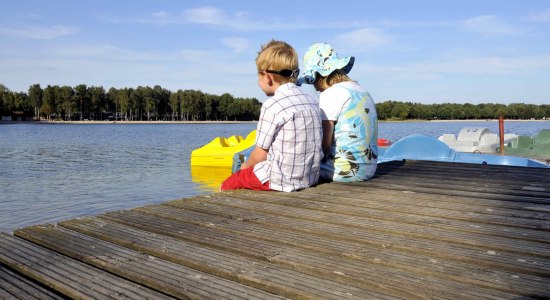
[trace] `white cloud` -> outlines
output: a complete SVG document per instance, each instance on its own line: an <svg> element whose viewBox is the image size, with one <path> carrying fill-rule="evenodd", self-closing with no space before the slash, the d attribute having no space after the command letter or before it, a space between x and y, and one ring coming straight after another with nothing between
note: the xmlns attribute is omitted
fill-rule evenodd
<svg viewBox="0 0 550 300"><path fill-rule="evenodd" d="M509 102L515 99L523 99L529 103L546 103L548 98L548 89L543 79L548 77L550 70L550 55L539 56L497 57L459 57L405 64L370 64L360 63L355 65L350 76L365 86L377 100L403 100L426 103L440 103L444 101L457 102Z"/></svg>
<svg viewBox="0 0 550 300"><path fill-rule="evenodd" d="M228 37L222 39L222 43L226 46L230 48L234 51L238 53L243 51L248 48L249 44L248 40L244 38Z"/></svg>
<svg viewBox="0 0 550 300"><path fill-rule="evenodd" d="M253 18L249 12L245 11L238 11L233 13L229 13L219 8L211 6L205 6L184 10L178 15L174 15L164 11L155 12L146 17L135 18L109 17L108 20L115 23L132 22L155 24L159 25L188 23L212 26L224 30L253 31L292 31L314 29L336 29L357 28L367 26L369 23L363 20L359 21L347 20L344 22L323 22L319 23L317 20L309 21L299 18L291 19L285 18L282 20L276 16L269 17L263 17L259 20Z"/></svg>
<svg viewBox="0 0 550 300"><path fill-rule="evenodd" d="M536 72L540 70L544 70L550 68L550 55L540 55L542 56L522 57L498 57L494 56L490 57L476 57L460 58L449 61L437 63L434 66L434 70L439 72L471 74L526 74Z"/></svg>
<svg viewBox="0 0 550 300"><path fill-rule="evenodd" d="M182 14L185 21L191 23L215 26L221 29L226 29L244 31L273 30L296 30L300 28L295 24L289 22L281 23L272 20L270 21L265 20L259 21L253 20L249 17L249 13L244 11L240 11L232 14L228 14L219 8L208 6L210 7L202 7L186 10Z"/></svg>
<svg viewBox="0 0 550 300"><path fill-rule="evenodd" d="M548 10L537 13L531 13L528 17L527 19L531 21L540 22L550 22L550 9Z"/></svg>
<svg viewBox="0 0 550 300"><path fill-rule="evenodd" d="M213 7L203 7L191 9L184 11L184 16L188 22L201 24L220 25L225 24L229 22L228 17L224 13L224 12L217 8Z"/></svg>
<svg viewBox="0 0 550 300"><path fill-rule="evenodd" d="M180 56L176 53L158 53L122 48L108 44L79 44L77 45L68 45L48 47L43 48L39 54L33 51L26 55L30 57L40 56L38 57L49 58L70 59L94 61L105 61L118 62L123 61L127 62L144 61L171 61Z"/></svg>
<svg viewBox="0 0 550 300"><path fill-rule="evenodd" d="M539 72L547 72L550 67L550 55L543 55L539 56L517 57L498 57L494 56L482 57L459 57L437 60L431 60L417 63L394 65L382 65L358 64L354 67L353 72L358 74L353 76L373 76L396 80L434 80L451 75L465 75L475 79L478 76L498 76L500 75L509 77L524 76L533 76Z"/></svg>
<svg viewBox="0 0 550 300"><path fill-rule="evenodd" d="M175 17L169 13L165 11L160 11L153 13L150 17L143 19L139 20L139 22L145 23L149 23L153 24L162 25L177 23L179 19Z"/></svg>
<svg viewBox="0 0 550 300"><path fill-rule="evenodd" d="M265 26L261 26L259 22L251 21L248 17L248 13L243 11L236 12L232 15L227 14L220 9L213 7L201 7L184 11L183 14L185 21L192 23L216 26L226 29L246 30L247 31L251 30L266 29Z"/></svg>
<svg viewBox="0 0 550 300"><path fill-rule="evenodd" d="M9 36L26 38L37 39L52 39L64 36L72 35L78 33L79 29L75 27L56 25L57 26L46 27L28 26L17 28L0 28L0 35L5 35Z"/></svg>
<svg viewBox="0 0 550 300"><path fill-rule="evenodd" d="M473 32L488 36L516 35L523 33L521 30L507 23L500 20L494 15L485 15L483 16L479 16L472 18L466 20L461 23L460 28L461 30L469 32Z"/></svg>
<svg viewBox="0 0 550 300"><path fill-rule="evenodd" d="M363 51L383 46L391 42L391 38L380 30L375 28L363 28L361 29L355 30L347 33L341 34L335 37L335 42L340 46L346 49L356 51Z"/></svg>

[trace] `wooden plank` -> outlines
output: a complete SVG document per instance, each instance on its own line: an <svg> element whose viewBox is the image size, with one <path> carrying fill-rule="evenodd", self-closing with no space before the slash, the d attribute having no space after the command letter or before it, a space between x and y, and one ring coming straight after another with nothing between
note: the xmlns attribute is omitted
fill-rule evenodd
<svg viewBox="0 0 550 300"><path fill-rule="evenodd" d="M36 280L40 281L59 292L69 296L84 299L93 299L99 297L115 297L119 295L125 295L116 284L117 278L113 277L106 280L91 280L97 276L101 276L101 274L95 274L95 270L91 269L85 265L76 263L63 257L54 255L48 256L52 253L44 253L44 250L35 251L37 245L25 244L21 239L11 239L8 245L17 247L16 250L12 249L10 254L6 261L13 268L19 272ZM134 293L134 287L130 287L126 289L129 293Z"/></svg>
<svg viewBox="0 0 550 300"><path fill-rule="evenodd" d="M27 278L26 278L3 265L0 265L0 299L39 299L50 300L64 299L64 298L43 286Z"/></svg>
<svg viewBox="0 0 550 300"><path fill-rule="evenodd" d="M392 174L378 175L372 181L378 183L386 183L405 184L413 186L426 187L431 187L443 189L452 189L456 191L476 193L498 194L511 196L526 197L545 197L550 190L549 185L533 184L526 185L523 180L521 185L514 185L494 180L490 183L481 181L477 179L468 182L464 181L460 182L459 177L453 177L446 174L435 174L431 177L421 176L416 175L412 176L407 174L400 173ZM470 174L463 174L462 177L468 177Z"/></svg>
<svg viewBox="0 0 550 300"><path fill-rule="evenodd" d="M529 184L530 182L546 184L550 184L550 180L547 175L550 175L550 168L537 168L504 166L481 165L473 164L460 164L440 162L413 161L409 160L404 163L396 162L389 162L378 165L377 174L409 174L412 176L420 176L440 173L444 173L450 177L456 177L460 181L467 181L475 179L482 183L493 180L498 181L507 181L512 184ZM469 177L464 177L465 173Z"/></svg>
<svg viewBox="0 0 550 300"><path fill-rule="evenodd" d="M238 232L233 233L220 231L218 225L197 226L182 223L181 220L187 212L182 210L174 215L180 215L177 221L167 218L161 219L159 215L149 216L143 213L130 211L128 212L114 212L102 217L111 220L146 230L180 239L217 247L225 251L231 251L277 263L289 268L295 268L301 272L308 272L336 280L341 277L346 279L342 282L362 284L370 288L373 283L385 287L384 291L394 291L398 288L408 290L411 294L420 293L428 297L442 297L442 293L451 298L476 297L492 295L497 298L504 298L515 297L501 291L489 290L479 286L472 288L472 286L429 276L425 274L413 274L379 264L380 260L364 259L356 257L328 255L314 251L301 249L297 246L289 247L287 241L279 239L272 242L244 236ZM546 289L546 284L542 283L541 286L531 286L532 290L542 294ZM530 289L523 285L519 286L524 289ZM135 220L140 220L138 225ZM299 244L300 240L294 243Z"/></svg>
<svg viewBox="0 0 550 300"><path fill-rule="evenodd" d="M459 174L452 174L447 170L441 170L427 173L423 172L416 172L412 174L407 173L400 170L387 173L381 172L372 180L391 183L417 183L426 184L424 183L436 184L441 187L447 187L464 191L474 191L521 196L536 197L544 197L550 190L550 182L545 182L536 178L531 179L527 178L520 180L516 178L505 179L493 176L490 178L480 178L466 172Z"/></svg>
<svg viewBox="0 0 550 300"><path fill-rule="evenodd" d="M12 269L49 287L66 296L77 299L100 299L111 298L122 299L126 298L141 299L171 299L170 297L115 276L109 273L102 271L21 239L4 233L0 233L0 263L7 265Z"/></svg>
<svg viewBox="0 0 550 300"><path fill-rule="evenodd" d="M416 178L420 181L436 182L440 182L444 185L454 185L467 188L497 188L502 191L521 191L542 192L547 191L550 186L550 182L537 176L532 178L528 177L518 181L518 178L495 176L492 174L473 174L467 170L459 172L453 169L414 170L405 170L410 172L400 169L388 169L380 166L377 170L376 176L372 179L383 179L389 181L397 181L410 179L411 177Z"/></svg>
<svg viewBox="0 0 550 300"><path fill-rule="evenodd" d="M227 206L223 204L215 198L204 204L208 204L207 210L200 205L195 205L194 201L169 202L179 208L191 209L204 214L215 214L235 220L243 220L248 223L261 224L269 228L274 228L278 231L287 229L292 232L302 232L334 237L353 242L365 243L378 246L390 245L402 250L415 249L434 257L448 257L465 261L482 261L490 264L495 263L502 267L501 262L513 269L518 268L525 268L532 271L532 266L540 266L536 272L546 273L550 260L542 257L535 257L530 254L498 251L498 256L488 254L495 247L463 245L444 241L438 241L429 236L424 238L415 237L414 240L407 234L399 236L373 229L365 230L360 230L343 225L328 223L323 220L314 221L254 211L236 206ZM203 215L202 220L197 216L186 213L185 217L190 218L187 222L194 222L198 224L206 224L209 218L218 227L231 225L231 222L218 221L210 215ZM243 229L235 228L242 232Z"/></svg>
<svg viewBox="0 0 550 300"><path fill-rule="evenodd" d="M486 274L488 278L478 279L482 281L486 280L490 281L495 280L499 285L510 277L515 277L518 273L527 274L533 273L530 264L519 264L517 256L508 261L504 260L505 268L501 268L504 259L499 257L499 266L483 267L479 260L484 260L492 255L486 253L482 256L478 254L477 258L469 263L465 263L462 259L463 253L458 256L461 260L454 260L447 257L436 256L432 253L427 252L419 253L408 247L407 251L380 246L385 240L381 240L377 243L366 244L351 242L324 235L324 230L310 231L306 233L297 232L296 228L275 227L273 223L265 224L255 224L258 219L265 220L264 216L256 215L252 218L250 213L245 210L238 211L230 208L222 208L220 212L231 215L231 220L220 220L205 214L203 225L210 220L213 228L230 232L240 235L246 235L254 239L264 240L303 248L307 250L361 260L367 263L372 262L371 258L375 257L376 263L396 269L454 280L472 283L469 274ZM141 211L180 221L189 221L184 218L190 213L175 210L171 207L160 205L146 208ZM548 262L539 270L538 274L541 278L522 275L523 282L514 281L522 286L528 286L532 282L540 282L543 288L550 284L548 277ZM190 222L197 224L198 218L195 214ZM214 205L209 205L209 212L213 209ZM476 282L479 286L488 284ZM508 273L503 270L513 270Z"/></svg>
<svg viewBox="0 0 550 300"><path fill-rule="evenodd" d="M314 220L360 228L369 228L373 230L383 230L389 233L442 240L460 244L483 246L490 245L496 249L522 253L526 253L542 257L550 257L550 252L548 246L548 232L538 230L518 229L511 227L461 221L411 214L388 213L372 210L367 213L357 214L355 209L335 208L325 204L314 203L285 197L283 193L273 193L268 198L263 193L244 191L229 191L213 196L220 199L224 196L231 196L236 198L228 198L224 201L225 205L237 207L246 207L253 210L267 213L283 215L310 220ZM516 239L521 236L521 240Z"/></svg>
<svg viewBox="0 0 550 300"><path fill-rule="evenodd" d="M135 251L128 249L90 237L52 226L45 225L43 226L34 226L14 231L16 235L24 238L61 253L119 276L178 298L209 299L215 298L226 299L281 299L281 297L253 288L217 277L213 275L186 267Z"/></svg>
<svg viewBox="0 0 550 300"><path fill-rule="evenodd" d="M422 193L445 196L450 196L467 197L475 199L486 199L502 201L508 201L529 204L544 205L548 205L548 197L529 197L527 196L523 197L515 195L510 195L499 193L476 192L459 190L446 186L440 186L436 184L427 185L419 184L412 184L404 182L395 183L372 180L368 184L365 182L357 183L357 186L364 186L392 190L408 192Z"/></svg>
<svg viewBox="0 0 550 300"><path fill-rule="evenodd" d="M490 180L492 179L518 181L518 176L521 176L519 181L527 183L532 182L541 182L550 183L550 169L546 168L534 168L510 166L472 164L429 161L423 161L408 160L404 161L396 161L379 164L377 169L381 172L395 170L415 176L420 172L439 172L443 171L450 176L469 174L468 178L476 178L482 180Z"/></svg>
<svg viewBox="0 0 550 300"><path fill-rule="evenodd" d="M550 206L542 204L531 204L522 202L502 201L498 200L442 195L437 195L425 193L399 190L391 190L384 188L352 184L322 184L315 187L309 188L300 192L302 194L319 194L323 195L343 197L351 199L350 205L359 205L372 206L373 198L377 198L377 205L385 205L391 208L395 206L407 205L436 208L441 208L455 211L466 212L474 212L484 214L526 218L549 221L550 219ZM356 199L360 201L352 201Z"/></svg>
<svg viewBox="0 0 550 300"><path fill-rule="evenodd" d="M531 190L525 186L522 190L506 190L496 187L475 187L458 185L452 181L447 182L439 181L420 181L414 177L396 180L386 179L386 177L380 177L377 179L369 180L368 186L382 187L386 187L393 189L426 189L432 193L453 195L493 199L519 201L548 204L547 191ZM359 182L358 185L366 185L366 182ZM442 174L441 176L446 176Z"/></svg>
<svg viewBox="0 0 550 300"><path fill-rule="evenodd" d="M207 196L184 200L174 201L158 206L152 206L136 209L148 213L159 211L163 214L171 210L176 214L181 214L179 220L206 226L212 225L219 229L226 228L244 234L246 229L255 224L260 225L250 228L254 232L258 232L259 238L274 236L261 230L261 226L280 231L301 232L317 235L321 237L327 236L338 240L342 244L349 242L380 247L387 249L391 248L414 253L421 253L438 259L448 259L461 262L481 265L541 276L549 276L548 267L550 263L550 259L529 254L501 251L496 252L494 247L485 245L463 245L445 241L434 241L432 236L414 238L407 234L397 235L380 231L374 225L366 231L344 225L328 223L323 220L305 220L289 216L271 214L237 206L227 206L216 197ZM312 245L311 249L329 250L327 243L323 248L313 244L303 242L302 247ZM361 253L361 250L353 249L349 250L342 250L342 252L352 253ZM249 226L236 225L231 221L244 221ZM185 210L185 214L173 208ZM222 216L217 218L211 215Z"/></svg>
<svg viewBox="0 0 550 300"><path fill-rule="evenodd" d="M496 189L508 192L512 191L517 192L523 191L526 192L535 192L539 195L550 187L550 183L535 178L530 181L528 177L527 180L519 180L511 178L503 178L496 176L491 176L491 178L484 178L480 176L476 176L466 171L462 173L453 172L446 169L442 169L431 171L420 171L408 173L401 170L385 170L381 168L374 179L381 179L389 181L396 181L407 180L411 178L416 178L421 182L441 182L442 185L454 185L460 188L489 189Z"/></svg>
<svg viewBox="0 0 550 300"><path fill-rule="evenodd" d="M402 202L388 203L385 197L373 194L367 194L358 188L352 193L347 193L345 198L333 192L325 193L318 189L316 194L312 191L305 193L296 193L293 195L281 195L290 199L294 202L298 199L306 201L314 206L319 206L321 203L324 209L331 211L337 211L346 214L374 216L376 214L386 214L389 212L395 213L398 218L404 214L413 214L416 216L424 216L449 219L449 223L453 220L472 222L484 224L502 225L507 226L550 231L550 213L540 213L529 211L522 214L514 210L482 207L476 211L469 205L454 205L457 210L451 209L452 205L440 205L435 207L432 205L420 205L411 201L402 201L410 198L401 195ZM514 236L514 231L509 233ZM544 240L549 236L545 235ZM428 203L431 201L426 201L423 203Z"/></svg>
<svg viewBox="0 0 550 300"><path fill-rule="evenodd" d="M281 267L265 261L243 256L233 252L222 251L209 246L176 239L99 218L84 218L62 222L61 225L75 231L158 257L244 284L245 284L287 297L294 298L312 298L339 299L350 296L383 299L394 298L378 293L353 287L344 282L336 282ZM404 297L411 297L411 294L403 294Z"/></svg>
<svg viewBox="0 0 550 300"><path fill-rule="evenodd" d="M456 191L475 193L498 194L509 196L542 197L546 198L550 189L550 169L530 168L520 168L521 173L515 173L513 176L509 173L488 173L482 169L469 168L460 170L453 164L440 165L437 168L420 166L420 168L400 167L396 169L390 169L382 163L377 171L377 176L368 184L393 184L408 185L412 187L418 187L448 189ZM513 170L506 167L498 166L500 170ZM485 173L480 177L480 170ZM521 176L521 180L518 180L518 176Z"/></svg>
<svg viewBox="0 0 550 300"><path fill-rule="evenodd" d="M403 164L397 164L394 162L383 163L378 165L377 172L378 175L405 173L414 176L432 175L443 172L450 177L457 177L459 182L466 181L470 181L474 179L483 182L493 179L497 181L505 181L511 184L518 184L522 183L527 184L531 182L549 184L550 180L547 176L550 172L548 168L528 168L522 167L478 165L472 164L457 164L434 162L408 161ZM522 176L522 180L518 180L518 175ZM462 176L465 174L470 175L466 177ZM535 170L531 173L529 170Z"/></svg>
<svg viewBox="0 0 550 300"><path fill-rule="evenodd" d="M5 290L0 288L0 299L7 300L15 300L20 299L22 298L17 298L8 292L8 290ZM28 298L31 299L33 298Z"/></svg>

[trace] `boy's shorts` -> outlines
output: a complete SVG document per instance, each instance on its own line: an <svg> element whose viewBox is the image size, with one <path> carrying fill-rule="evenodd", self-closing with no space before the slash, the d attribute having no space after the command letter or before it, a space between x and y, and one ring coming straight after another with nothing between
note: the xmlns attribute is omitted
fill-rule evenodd
<svg viewBox="0 0 550 300"><path fill-rule="evenodd" d="M236 172L226 179L222 184L220 190L248 189L255 190L263 190L267 191L271 190L269 186L269 180L263 184L257 178L253 171L254 167L250 167Z"/></svg>

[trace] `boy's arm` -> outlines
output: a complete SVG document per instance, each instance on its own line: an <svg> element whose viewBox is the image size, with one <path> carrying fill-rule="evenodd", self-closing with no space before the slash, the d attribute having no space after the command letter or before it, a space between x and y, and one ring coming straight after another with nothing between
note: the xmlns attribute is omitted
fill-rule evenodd
<svg viewBox="0 0 550 300"><path fill-rule="evenodd" d="M258 163L267 159L268 149L264 149L260 147L256 146L251 153L246 162L242 162L241 169L244 169L248 168L253 167Z"/></svg>

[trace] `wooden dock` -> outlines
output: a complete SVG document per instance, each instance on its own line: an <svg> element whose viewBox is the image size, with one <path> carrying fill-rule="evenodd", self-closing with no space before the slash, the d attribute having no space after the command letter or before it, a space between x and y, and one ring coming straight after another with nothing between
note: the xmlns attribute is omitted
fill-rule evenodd
<svg viewBox="0 0 550 300"><path fill-rule="evenodd" d="M293 193L234 191L171 201L166 203L65 221L55 225L39 225L16 230L13 235L0 233L0 299L61 299L65 298L94 299L128 298L147 299L446 299L550 299L550 169L408 161L381 164L374 179L360 183L331 183Z"/></svg>

